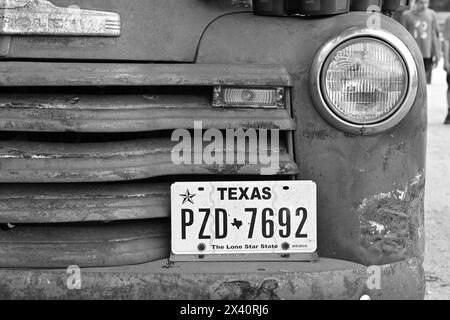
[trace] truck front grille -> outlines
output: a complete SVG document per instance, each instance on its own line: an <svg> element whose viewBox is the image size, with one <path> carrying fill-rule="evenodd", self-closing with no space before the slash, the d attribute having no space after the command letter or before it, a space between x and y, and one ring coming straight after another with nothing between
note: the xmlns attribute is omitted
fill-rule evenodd
<svg viewBox="0 0 450 320"><path fill-rule="evenodd" d="M236 80L232 80L230 75L215 73L222 69L216 66L198 67L207 75L201 78L184 65L177 75L178 84L167 74L147 74L153 70L147 64L143 71L132 65L133 74L126 77L122 74L124 67L119 65L108 74L101 73L84 75L79 70L71 73L67 66L60 70L52 70L50 62L40 85L36 85L36 73L22 74L19 82L12 71L8 76L0 72L0 150L0 224L4 225L0 233L0 267L54 268L72 265L85 266L105 266L135 264L168 257L170 250L170 184L175 181L271 179L292 179L299 170L293 158L292 131L296 128L289 109L214 109L211 104L213 85L232 83L251 85L271 85L290 87L289 78L278 68L242 67L255 74L235 75ZM194 129L194 121L201 121L203 129L280 129L279 167L272 177L261 177L262 164L247 161L255 150L247 145L232 152L244 156L246 162L242 164L188 164L176 165L170 158L175 142L170 139L174 129ZM129 86L124 84L121 77L128 78Z"/></svg>

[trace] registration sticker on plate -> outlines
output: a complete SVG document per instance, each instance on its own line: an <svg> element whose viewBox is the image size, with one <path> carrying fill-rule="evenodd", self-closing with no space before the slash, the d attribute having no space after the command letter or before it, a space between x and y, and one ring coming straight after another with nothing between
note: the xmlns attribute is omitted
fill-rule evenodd
<svg viewBox="0 0 450 320"><path fill-rule="evenodd" d="M316 184L311 181L241 181L239 182L182 182L173 184L171 188L171 207L172 253L177 254L195 255L269 253L273 254L304 253L312 253L316 251L317 245L316 210Z"/></svg>

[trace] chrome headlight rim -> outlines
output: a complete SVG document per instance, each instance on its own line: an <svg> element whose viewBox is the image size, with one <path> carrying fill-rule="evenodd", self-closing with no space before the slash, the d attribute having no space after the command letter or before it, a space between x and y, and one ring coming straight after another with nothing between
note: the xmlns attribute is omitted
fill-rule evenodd
<svg viewBox="0 0 450 320"><path fill-rule="evenodd" d="M346 31L339 36L330 40L323 45L316 56L312 64L310 74L310 88L314 104L317 110L328 123L340 130L350 133L360 135L371 135L386 131L397 125L408 114L412 107L416 98L418 90L418 71L414 57L406 45L396 36L386 31L379 29L365 29L353 28ZM322 87L323 81L322 77L323 71L327 64L329 58L339 47L344 46L351 41L358 41L359 38L373 40L377 40L393 49L401 58L406 68L408 82L406 86L406 91L404 99L400 101L394 110L384 118L373 123L364 124L362 123L355 123L336 114L331 103L326 96Z"/></svg>
<svg viewBox="0 0 450 320"><path fill-rule="evenodd" d="M393 54L394 54L398 57L403 68L405 70L407 83L402 91L401 98L397 101L395 105L388 113L381 117L375 120L364 120L358 121L350 117L339 111L330 98L327 94L323 94L323 97L326 102L328 106L334 106L329 109L345 121L358 125L363 125L365 126L379 123L391 117L402 105L406 97L408 92L409 76L407 70L406 64L404 61L402 56L398 53L396 49L391 46L387 43L380 40L376 38L370 37L366 37L362 36L360 37L356 37L342 43L331 52L328 58L322 68L321 77L320 75L321 83L321 92L326 92L326 79L325 75L332 61L331 57L333 57L335 53L339 51L343 48L350 46L355 43L367 41L377 42L383 45L392 50Z"/></svg>

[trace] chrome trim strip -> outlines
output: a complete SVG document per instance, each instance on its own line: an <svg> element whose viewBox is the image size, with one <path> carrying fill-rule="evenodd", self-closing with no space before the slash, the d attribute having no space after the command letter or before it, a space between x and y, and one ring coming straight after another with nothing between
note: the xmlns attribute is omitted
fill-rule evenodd
<svg viewBox="0 0 450 320"><path fill-rule="evenodd" d="M0 0L0 35L40 35L63 36L103 36L118 37L121 33L121 21L120 16L118 13L80 9L76 4L65 8L56 6L46 0Z"/></svg>

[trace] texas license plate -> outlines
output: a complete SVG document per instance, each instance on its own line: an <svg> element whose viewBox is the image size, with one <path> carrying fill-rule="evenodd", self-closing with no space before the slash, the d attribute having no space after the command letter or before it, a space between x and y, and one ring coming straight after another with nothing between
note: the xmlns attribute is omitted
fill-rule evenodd
<svg viewBox="0 0 450 320"><path fill-rule="evenodd" d="M173 184L171 188L171 203L172 253L177 254L222 254L279 253L283 254L294 253L311 253L316 251L317 245L316 216L316 184L311 181L252 181L250 182L182 182Z"/></svg>

